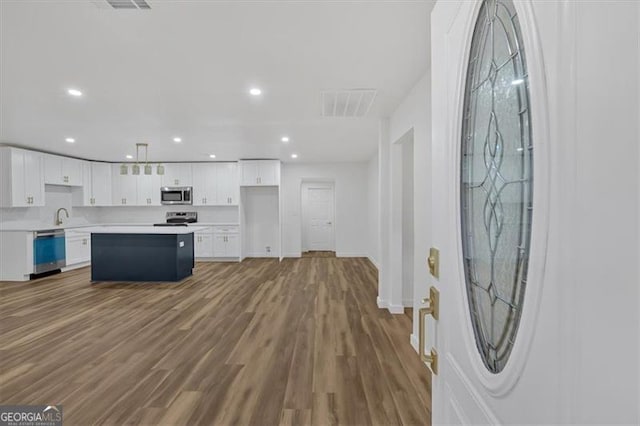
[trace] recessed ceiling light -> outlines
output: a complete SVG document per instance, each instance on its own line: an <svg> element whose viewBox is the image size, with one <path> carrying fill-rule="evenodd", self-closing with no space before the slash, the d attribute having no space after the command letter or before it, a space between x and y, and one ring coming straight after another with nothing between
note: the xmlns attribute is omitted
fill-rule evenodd
<svg viewBox="0 0 640 426"><path fill-rule="evenodd" d="M129 159L133 159L133 156L131 155L126 155L126 158Z"/></svg>
<svg viewBox="0 0 640 426"><path fill-rule="evenodd" d="M72 138L69 137L64 140L68 143L75 143L75 140L76 139Z"/></svg>
<svg viewBox="0 0 640 426"><path fill-rule="evenodd" d="M517 80L513 80L511 84L514 85L519 85L524 83L524 79L515 79Z"/></svg>
<svg viewBox="0 0 640 426"><path fill-rule="evenodd" d="M291 158L295 159L299 157L298 156L297 154L291 154Z"/></svg>
<svg viewBox="0 0 640 426"><path fill-rule="evenodd" d="M79 90L77 89L71 88L67 90L68 94L72 96L78 97L82 96L83 93Z"/></svg>
<svg viewBox="0 0 640 426"><path fill-rule="evenodd" d="M212 158L216 158L216 155L214 154L210 154L209 157Z"/></svg>
<svg viewBox="0 0 640 426"><path fill-rule="evenodd" d="M281 139L282 142L286 143L290 141L290 138L287 136L283 136Z"/></svg>
<svg viewBox="0 0 640 426"><path fill-rule="evenodd" d="M174 136L173 141L177 143L181 143L182 141L183 140L179 137L175 137Z"/></svg>
<svg viewBox="0 0 640 426"><path fill-rule="evenodd" d="M262 92L261 89L257 88L251 88L249 92L252 96L257 96L261 95Z"/></svg>

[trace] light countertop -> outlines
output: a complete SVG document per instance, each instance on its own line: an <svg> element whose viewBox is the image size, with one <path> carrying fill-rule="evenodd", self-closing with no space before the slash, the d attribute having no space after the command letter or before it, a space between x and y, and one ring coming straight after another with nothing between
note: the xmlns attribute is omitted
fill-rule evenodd
<svg viewBox="0 0 640 426"><path fill-rule="evenodd" d="M93 233L118 234L159 234L164 235L169 234L173 235L193 233L206 229L205 227L190 226L192 227L174 226L157 227L151 226L97 226L95 227L87 227L82 231Z"/></svg>
<svg viewBox="0 0 640 426"><path fill-rule="evenodd" d="M76 223L64 223L58 226L54 225L49 225L38 223L4 224L0 224L0 231L11 232L21 232L19 231L30 232L44 230L55 229L76 230L83 231L87 228L104 227L149 227L153 226L153 223L112 223L94 224L84 223L80 224ZM187 232L197 232L205 230L206 227L217 226L239 226L239 223L217 222L219 223L202 222L190 223L188 227L195 227L199 228L197 231L193 229ZM168 228L166 227L157 227L160 228Z"/></svg>

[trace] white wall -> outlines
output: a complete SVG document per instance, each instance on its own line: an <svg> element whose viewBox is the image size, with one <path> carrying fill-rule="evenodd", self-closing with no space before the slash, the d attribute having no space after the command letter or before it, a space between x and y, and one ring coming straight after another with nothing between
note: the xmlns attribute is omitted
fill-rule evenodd
<svg viewBox="0 0 640 426"><path fill-rule="evenodd" d="M414 157L413 148L413 132L410 132L409 136L406 140L402 142L402 213L401 217L402 223L402 303L404 307L413 307L414 289L414 207L413 199L414 195L413 166Z"/></svg>
<svg viewBox="0 0 640 426"><path fill-rule="evenodd" d="M96 209L100 223L155 223L164 222L166 217L166 212L197 212L198 216L198 222L209 223L239 223L239 215L237 206L228 207L224 206L212 207L207 207L187 205L177 205L173 206L155 206L151 207L143 206L92 207L87 209Z"/></svg>
<svg viewBox="0 0 640 426"><path fill-rule="evenodd" d="M367 195L368 199L367 208L368 212L367 253L370 261L379 268L380 251L379 242L380 237L379 196L379 156L376 154L367 165L367 180L368 186Z"/></svg>
<svg viewBox="0 0 640 426"><path fill-rule="evenodd" d="M431 158L430 85L430 75L428 71L411 90L389 119L388 125L383 121L381 125L379 152L380 158L379 176L380 182L380 215L381 255L382 261L380 267L378 305L387 308L394 313L402 313L402 291L401 274L402 268L401 257L385 252L385 247L391 247L392 252L402 250L402 238L393 239L394 231L392 217L397 216L401 217L401 212L392 213L394 208L398 209L397 202L402 200L402 196L398 192L402 186L391 187L392 176L401 181L402 177L401 170L394 170L392 164L402 164L402 161L392 161L392 155L402 156L401 148L392 145L412 130L414 143L413 148L413 207L414 243L414 292L413 296L414 308L413 334L417 335L417 317L420 300L428 295L428 272L425 260L429 253L431 219L429 205L431 198L431 177L430 170ZM412 335L412 343L417 340Z"/></svg>
<svg viewBox="0 0 640 426"><path fill-rule="evenodd" d="M369 254L368 245L369 238L367 234L369 221L368 202L368 163L357 163L303 164L283 163L281 171L281 192L283 211L283 256L288 257L300 257L302 248L301 239L301 184L303 180L318 180L333 181L335 190L335 208L336 212L335 223L335 243L337 256L348 257L365 257Z"/></svg>

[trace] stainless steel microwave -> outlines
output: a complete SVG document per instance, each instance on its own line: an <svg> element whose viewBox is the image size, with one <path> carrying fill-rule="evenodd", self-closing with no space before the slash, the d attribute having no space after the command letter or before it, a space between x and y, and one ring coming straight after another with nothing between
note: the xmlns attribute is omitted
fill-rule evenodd
<svg viewBox="0 0 640 426"><path fill-rule="evenodd" d="M190 205L193 203L192 198L192 187L161 187L161 204L166 205Z"/></svg>

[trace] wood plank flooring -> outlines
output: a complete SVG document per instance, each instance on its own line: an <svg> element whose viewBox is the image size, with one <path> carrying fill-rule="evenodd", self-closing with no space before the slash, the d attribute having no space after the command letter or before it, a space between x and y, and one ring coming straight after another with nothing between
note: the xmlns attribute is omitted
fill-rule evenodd
<svg viewBox="0 0 640 426"><path fill-rule="evenodd" d="M195 275L177 284L138 283L90 284L88 267L26 283L0 283L0 404L63 404L64 425L110 424L187 425L430 425L430 375L409 343L410 316L390 314L376 307L376 269L365 259L319 257L283 260L253 259L238 263L198 263Z"/></svg>

